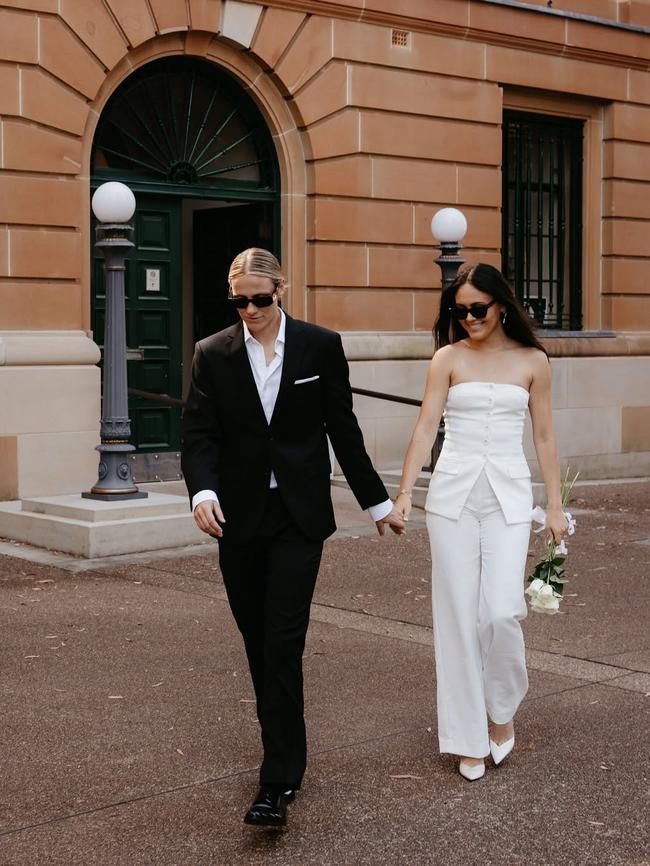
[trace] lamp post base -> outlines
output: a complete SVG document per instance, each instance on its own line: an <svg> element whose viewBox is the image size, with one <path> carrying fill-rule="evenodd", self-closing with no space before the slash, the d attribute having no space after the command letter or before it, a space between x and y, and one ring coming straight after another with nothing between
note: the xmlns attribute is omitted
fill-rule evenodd
<svg viewBox="0 0 650 866"><path fill-rule="evenodd" d="M128 459L128 454L136 449L127 442L118 443L114 442L104 442L95 448L101 456L97 481L90 491L82 493L82 498L91 499L99 499L105 501L116 501L130 499L142 499L148 497L148 493L139 491L133 480L131 469Z"/></svg>

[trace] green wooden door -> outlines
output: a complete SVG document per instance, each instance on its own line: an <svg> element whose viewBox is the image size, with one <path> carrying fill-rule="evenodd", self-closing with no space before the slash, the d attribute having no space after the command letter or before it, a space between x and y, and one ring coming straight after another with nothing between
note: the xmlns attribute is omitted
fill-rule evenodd
<svg viewBox="0 0 650 866"><path fill-rule="evenodd" d="M137 193L136 211L133 219L135 248L128 259L125 279L127 344L132 359L128 361L128 387L178 398L182 397L182 272L181 249L181 199ZM129 396L129 408L132 430L131 441L139 452L179 451L180 446L180 408L137 397ZM103 346L105 298L104 291L103 260L94 254L93 281L93 311L95 340Z"/></svg>

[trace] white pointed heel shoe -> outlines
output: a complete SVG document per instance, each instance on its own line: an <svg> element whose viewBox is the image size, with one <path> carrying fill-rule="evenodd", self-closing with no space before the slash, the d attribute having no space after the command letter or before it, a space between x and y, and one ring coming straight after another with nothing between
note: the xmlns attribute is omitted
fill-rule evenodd
<svg viewBox="0 0 650 866"><path fill-rule="evenodd" d="M515 741L514 735L502 744L496 744L491 738L489 743L491 755L495 765L499 765L513 749Z"/></svg>
<svg viewBox="0 0 650 866"><path fill-rule="evenodd" d="M485 773L485 763L477 765L469 765L460 760L458 769L460 774L467 780L472 781L482 778Z"/></svg>

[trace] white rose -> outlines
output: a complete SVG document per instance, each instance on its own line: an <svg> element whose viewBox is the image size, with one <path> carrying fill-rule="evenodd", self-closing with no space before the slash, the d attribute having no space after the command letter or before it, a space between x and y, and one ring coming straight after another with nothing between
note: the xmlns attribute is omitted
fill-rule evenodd
<svg viewBox="0 0 650 866"><path fill-rule="evenodd" d="M535 578L529 585L525 592L532 597L536 596L542 588L546 585L545 582L538 578Z"/></svg>
<svg viewBox="0 0 650 866"><path fill-rule="evenodd" d="M544 584L536 595L531 599L531 608L539 612L553 614L559 612L559 605L560 597L549 584Z"/></svg>

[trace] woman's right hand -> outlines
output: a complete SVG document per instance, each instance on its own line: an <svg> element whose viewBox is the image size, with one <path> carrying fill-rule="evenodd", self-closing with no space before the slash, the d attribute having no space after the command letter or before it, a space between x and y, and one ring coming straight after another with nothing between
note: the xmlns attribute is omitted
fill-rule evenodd
<svg viewBox="0 0 650 866"><path fill-rule="evenodd" d="M402 515L405 521L408 521L412 507L412 500L410 495L406 493L400 493L396 498L394 503L396 508Z"/></svg>

